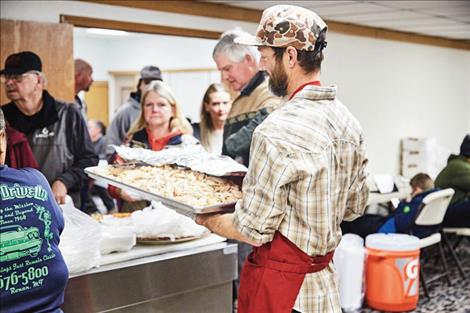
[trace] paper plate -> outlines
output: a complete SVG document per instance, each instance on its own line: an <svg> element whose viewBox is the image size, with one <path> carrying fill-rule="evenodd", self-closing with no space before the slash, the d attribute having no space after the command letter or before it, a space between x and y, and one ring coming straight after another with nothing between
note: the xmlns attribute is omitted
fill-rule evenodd
<svg viewBox="0 0 470 313"><path fill-rule="evenodd" d="M141 237L137 237L137 244L153 245L164 244L169 244L180 243L195 240L207 235L209 233L205 233L199 236L190 236L175 238L174 240L170 240L172 239L168 237L158 237L152 238L146 237L148 238Z"/></svg>

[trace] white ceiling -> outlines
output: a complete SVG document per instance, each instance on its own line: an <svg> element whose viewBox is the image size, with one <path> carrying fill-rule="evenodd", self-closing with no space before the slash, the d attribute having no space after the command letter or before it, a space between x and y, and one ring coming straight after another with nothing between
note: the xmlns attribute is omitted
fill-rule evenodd
<svg viewBox="0 0 470 313"><path fill-rule="evenodd" d="M312 10L326 20L394 30L459 40L470 40L470 1L355 1L241 1L208 0L212 2L221 3L232 6L262 10L276 4L289 4L301 6Z"/></svg>

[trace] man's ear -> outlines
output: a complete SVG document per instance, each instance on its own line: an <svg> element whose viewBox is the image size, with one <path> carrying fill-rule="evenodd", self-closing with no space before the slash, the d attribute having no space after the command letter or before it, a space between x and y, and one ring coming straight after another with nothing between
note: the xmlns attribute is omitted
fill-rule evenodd
<svg viewBox="0 0 470 313"><path fill-rule="evenodd" d="M45 80L42 76L36 75L35 74L37 81L36 86L41 86L44 90L45 86Z"/></svg>
<svg viewBox="0 0 470 313"><path fill-rule="evenodd" d="M246 55L245 53L244 60L245 62L250 65L254 64L255 62L254 58L252 57L253 56L247 53Z"/></svg>
<svg viewBox="0 0 470 313"><path fill-rule="evenodd" d="M289 68L293 68L297 62L298 53L297 51L294 47L290 46L286 48L286 52L288 59L288 64Z"/></svg>

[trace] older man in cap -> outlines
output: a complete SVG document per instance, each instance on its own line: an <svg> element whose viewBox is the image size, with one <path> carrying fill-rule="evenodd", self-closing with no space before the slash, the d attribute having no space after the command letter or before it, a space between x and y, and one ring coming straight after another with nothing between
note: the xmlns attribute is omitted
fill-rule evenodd
<svg viewBox="0 0 470 313"><path fill-rule="evenodd" d="M145 66L140 72L140 77L137 85L137 89L135 92L131 92L129 99L125 103L121 105L108 128L106 137L108 145L119 145L123 143L128 131L135 120L136 120L140 113L141 108L140 104L141 96L148 85L155 80L163 81L160 69L155 66ZM107 147L107 155L111 155L114 151L111 147Z"/></svg>
<svg viewBox="0 0 470 313"><path fill-rule="evenodd" d="M238 306L239 312L341 312L338 289L334 269L331 262L333 253L341 238L340 224L343 219L351 220L363 214L367 201L368 194L365 169L367 163L362 130L358 122L344 105L337 99L335 86L323 86L320 81L320 68L326 43L327 24L313 12L303 8L289 5L279 5L266 9L263 13L256 36L236 39L239 44L257 45L261 55L261 64L270 76L269 86L277 96L285 96L289 99L282 107L270 114L262 124L256 128L251 146L249 170L243 182L243 197L237 204L234 214L216 215L197 215L197 222L223 236L252 244L254 248L245 263L241 274Z"/></svg>
<svg viewBox="0 0 470 313"><path fill-rule="evenodd" d="M5 67L0 73L2 81L5 85L7 98L12 101L2 107L6 119L10 126L26 135L34 156L39 166L39 170L44 174L50 185L55 198L59 204L64 203L67 193L71 196L77 208L80 207L79 189L87 183L87 177L84 172L84 168L98 164L98 159L94 152L85 121L78 110L71 104L55 99L45 90L46 84L46 79L42 69L42 63L39 57L34 52L26 51L8 56L5 62Z"/></svg>

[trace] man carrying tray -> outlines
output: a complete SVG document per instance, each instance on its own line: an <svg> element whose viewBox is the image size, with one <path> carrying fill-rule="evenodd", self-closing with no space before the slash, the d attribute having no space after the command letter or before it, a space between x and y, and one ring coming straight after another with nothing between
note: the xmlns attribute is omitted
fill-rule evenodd
<svg viewBox="0 0 470 313"><path fill-rule="evenodd" d="M288 102L270 115L254 132L250 153L250 166L243 183L243 195L233 214L198 215L196 221L219 235L251 244L255 247L245 262L241 275L238 308L238 312L341 312L335 274L331 261L333 253L341 238L340 224L342 220L351 220L363 214L368 195L365 170L367 162L361 126L348 110L336 97L336 86L322 86L319 80L327 27L323 20L313 12L300 7L285 5L277 5L265 10L255 37L242 37L236 40L241 44L257 45L261 55L261 64L270 76L270 88L276 95L288 97Z"/></svg>

